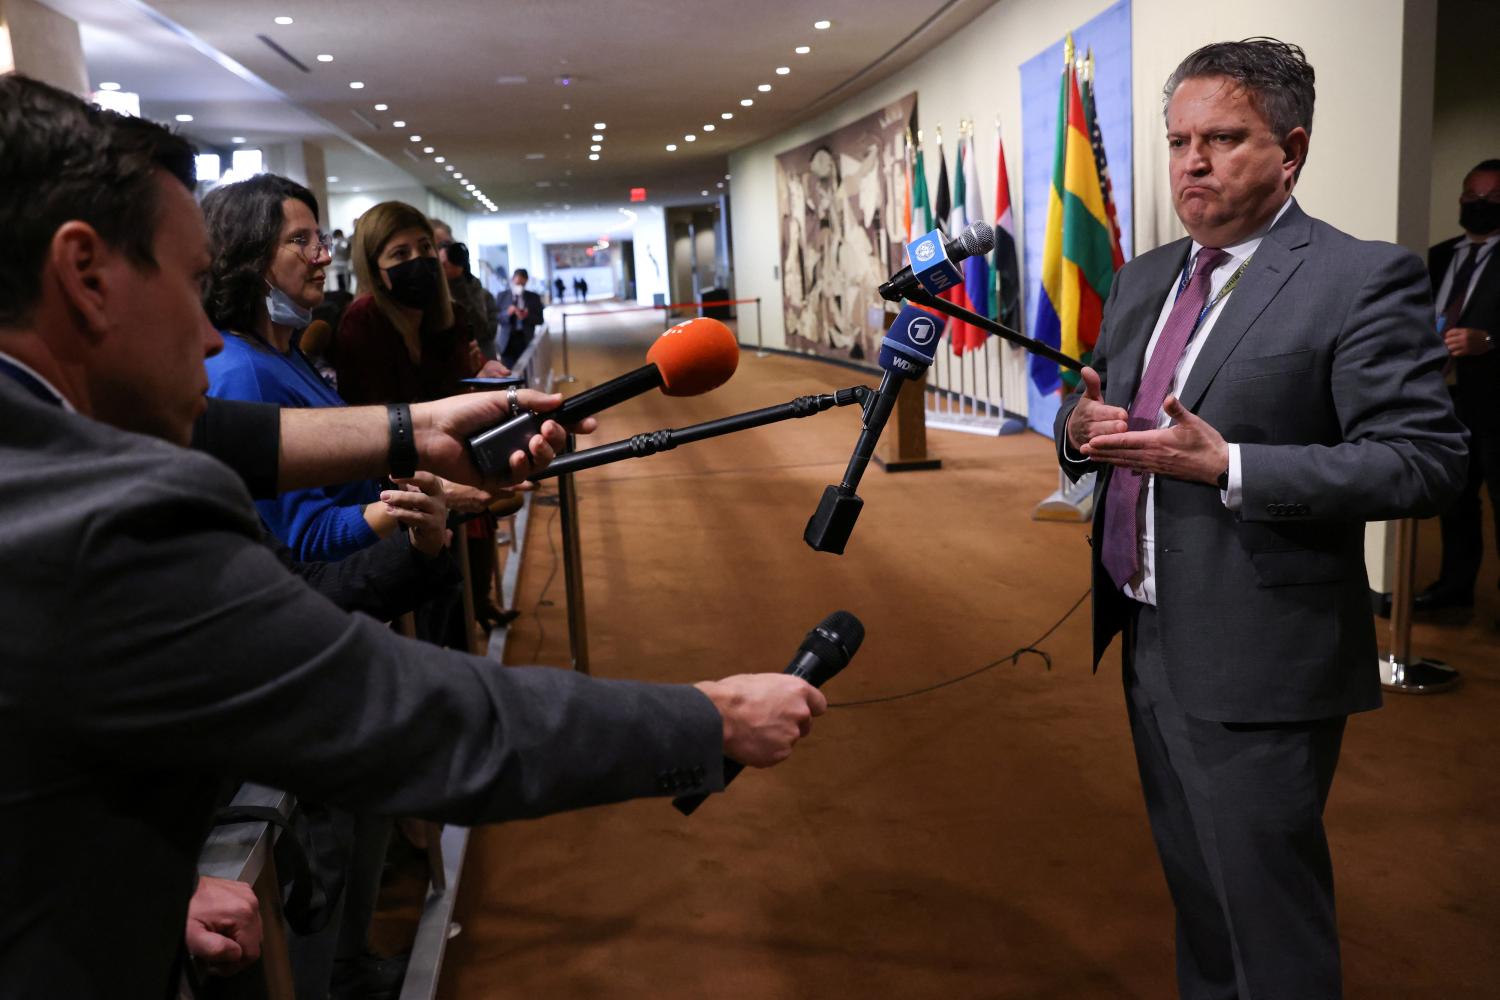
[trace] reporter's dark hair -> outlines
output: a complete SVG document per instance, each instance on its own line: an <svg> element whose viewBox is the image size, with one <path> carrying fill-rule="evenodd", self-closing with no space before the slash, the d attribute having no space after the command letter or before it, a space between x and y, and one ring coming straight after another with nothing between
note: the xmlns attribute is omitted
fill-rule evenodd
<svg viewBox="0 0 1500 1000"><path fill-rule="evenodd" d="M1279 140L1300 125L1310 136L1312 129L1315 98L1315 74L1300 46L1269 37L1253 37L1236 42L1212 43L1195 50L1180 63L1168 79L1163 92L1164 113L1179 85L1189 79L1220 76L1234 80L1248 91L1250 99Z"/></svg>
<svg viewBox="0 0 1500 1000"><path fill-rule="evenodd" d="M48 247L57 230L68 221L81 221L93 227L105 241L148 269L158 266L152 252L159 218L156 176L162 170L193 191L196 181L193 145L157 124L97 108L62 90L18 74L0 74L0 234L0 327L21 325L28 319L41 294L41 275Z"/></svg>
<svg viewBox="0 0 1500 1000"><path fill-rule="evenodd" d="M1495 172L1500 173L1500 158L1492 158L1484 160L1472 167L1465 176L1480 172Z"/></svg>
<svg viewBox="0 0 1500 1000"><path fill-rule="evenodd" d="M254 337L258 329L267 291L265 277L279 244L285 217L283 204L288 198L303 202L317 219L320 211L316 197L306 187L283 176L263 173L242 181L217 187L204 197L202 204L214 257L204 296L204 308L215 327Z"/></svg>
<svg viewBox="0 0 1500 1000"><path fill-rule="evenodd" d="M467 245L461 242L448 243L444 248L448 263L468 270L470 263L470 257Z"/></svg>

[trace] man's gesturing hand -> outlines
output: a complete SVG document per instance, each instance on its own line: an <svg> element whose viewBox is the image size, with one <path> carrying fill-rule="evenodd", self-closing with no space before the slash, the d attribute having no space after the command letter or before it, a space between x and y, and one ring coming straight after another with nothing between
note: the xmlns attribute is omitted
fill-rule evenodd
<svg viewBox="0 0 1500 1000"><path fill-rule="evenodd" d="M723 754L747 766L763 768L779 763L790 755L793 745L810 731L812 718L825 712L828 704L822 693L801 679L787 674L734 675L719 681L701 682L695 686L711 699L723 718Z"/></svg>
<svg viewBox="0 0 1500 1000"><path fill-rule="evenodd" d="M1163 408L1174 424L1164 429L1105 434L1093 437L1080 451L1092 460L1183 480L1214 484L1229 465L1229 446L1215 428L1185 408L1175 396L1167 396Z"/></svg>
<svg viewBox="0 0 1500 1000"><path fill-rule="evenodd" d="M1122 408L1102 403L1101 382L1097 372L1090 367L1084 367L1080 373L1084 386L1084 393L1069 417L1067 425L1067 435L1069 443L1075 451L1084 452L1085 445L1100 435L1116 434L1128 430L1128 412Z"/></svg>
<svg viewBox="0 0 1500 1000"><path fill-rule="evenodd" d="M210 973L217 975L231 975L253 964L260 957L262 933L258 900L250 886L241 882L204 876L199 879L198 885L190 901L186 926L185 943L189 955L202 962Z"/></svg>

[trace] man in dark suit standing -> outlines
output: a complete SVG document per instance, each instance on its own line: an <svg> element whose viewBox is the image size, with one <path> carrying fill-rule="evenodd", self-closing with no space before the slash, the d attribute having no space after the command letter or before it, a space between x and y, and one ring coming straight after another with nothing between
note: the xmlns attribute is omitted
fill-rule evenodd
<svg viewBox="0 0 1500 1000"><path fill-rule="evenodd" d="M1491 261L1500 238L1500 158L1480 162L1466 175L1460 200L1460 225L1465 234L1432 247L1428 259L1438 329L1453 360L1449 368L1451 389L1459 417L1470 431L1470 458L1464 491L1442 516L1442 564L1438 580L1415 597L1415 606L1421 610L1472 606L1484 548L1480 496L1481 486L1487 487L1496 521L1496 546L1500 547L1500 424L1500 353L1495 352L1495 336L1500 335L1500 266Z"/></svg>
<svg viewBox="0 0 1500 1000"><path fill-rule="evenodd" d="M506 335L500 358L501 362L508 368L513 368L533 339L536 328L542 323L544 305L539 295L526 289L530 277L526 269L517 269L512 276L511 284L497 296L501 331Z"/></svg>
<svg viewBox="0 0 1500 1000"><path fill-rule="evenodd" d="M1360 241L1307 216L1290 195L1309 148L1315 77L1300 48L1270 38L1209 45L1186 57L1165 86L1167 140L1173 206L1190 236L1132 260L1115 276L1094 361L1054 427L1062 466L1072 476L1101 471L1093 538L1095 660L1122 630L1126 702L1151 825L1177 914L1177 973L1182 997L1247 999L1339 997L1341 978L1330 856L1321 818L1349 714L1379 706L1377 655L1363 559L1364 522L1433 513L1457 492L1465 459L1463 435L1441 380L1444 352L1433 330L1425 277L1417 258L1395 246Z"/></svg>

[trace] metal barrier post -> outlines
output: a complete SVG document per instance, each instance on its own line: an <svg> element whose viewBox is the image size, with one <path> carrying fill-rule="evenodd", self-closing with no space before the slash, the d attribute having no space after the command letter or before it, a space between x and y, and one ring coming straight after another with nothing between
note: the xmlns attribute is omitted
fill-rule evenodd
<svg viewBox="0 0 1500 1000"><path fill-rule="evenodd" d="M1443 662L1424 658L1412 659L1411 633L1417 538L1417 521L1405 518L1396 523L1396 565L1392 588L1390 624L1390 652L1380 660L1382 686L1385 690L1398 693L1421 694L1437 693L1451 689L1462 679L1459 671Z"/></svg>
<svg viewBox="0 0 1500 1000"><path fill-rule="evenodd" d="M590 673L582 574L576 488L572 473L558 477L566 604L570 649L573 669L584 674ZM568 452L574 450L574 437L570 434L568 440Z"/></svg>
<svg viewBox="0 0 1500 1000"><path fill-rule="evenodd" d="M762 299L756 297L754 301L756 306L757 348L757 358L764 358L768 356L768 352L764 351L763 342Z"/></svg>
<svg viewBox="0 0 1500 1000"><path fill-rule="evenodd" d="M569 360L567 323L569 315L563 311L561 334L563 362L564 373L556 378L557 383L571 383L577 380L571 373Z"/></svg>

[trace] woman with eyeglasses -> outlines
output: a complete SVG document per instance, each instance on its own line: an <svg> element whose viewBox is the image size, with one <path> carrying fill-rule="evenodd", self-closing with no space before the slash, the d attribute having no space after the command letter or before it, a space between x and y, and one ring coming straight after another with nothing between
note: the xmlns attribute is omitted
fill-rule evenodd
<svg viewBox="0 0 1500 1000"><path fill-rule="evenodd" d="M211 396L302 407L344 406L345 402L318 374L296 343L324 296L325 270L330 261L330 239L318 229L318 202L307 188L283 177L265 174L214 189L202 200L215 257L205 293L205 307L212 322L224 332L224 351L207 361ZM412 545L431 557L444 547L446 510L440 481L421 473L399 489L383 491L375 482L362 481L324 488L292 491L256 504L265 523L301 560L333 562L405 527L414 529Z"/></svg>

